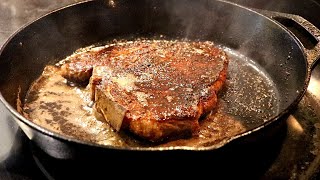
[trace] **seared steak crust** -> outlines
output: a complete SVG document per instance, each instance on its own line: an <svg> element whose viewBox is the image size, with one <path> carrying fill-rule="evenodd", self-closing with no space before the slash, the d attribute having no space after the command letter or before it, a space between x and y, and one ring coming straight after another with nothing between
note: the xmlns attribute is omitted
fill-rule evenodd
<svg viewBox="0 0 320 180"><path fill-rule="evenodd" d="M99 113L116 129L128 129L135 134L145 139L152 141L158 141L190 135L197 130L199 118L203 115L214 109L217 103L217 93L225 83L228 63L228 57L225 52L210 42L166 41L168 40L138 40L113 44L103 47L93 48L73 55L68 58L61 67L62 76L71 81L79 83L85 82L90 80L89 87L92 93L92 98L95 102L95 109Z"/></svg>

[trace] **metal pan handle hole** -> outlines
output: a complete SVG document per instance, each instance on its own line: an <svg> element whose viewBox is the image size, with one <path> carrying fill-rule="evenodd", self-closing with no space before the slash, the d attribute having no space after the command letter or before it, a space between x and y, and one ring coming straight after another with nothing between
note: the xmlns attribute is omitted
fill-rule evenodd
<svg viewBox="0 0 320 180"><path fill-rule="evenodd" d="M273 19L274 19L290 30L300 41L304 46L307 49L312 49L317 45L318 41L315 37L311 34L303 27L296 22L294 20L281 17L273 17Z"/></svg>

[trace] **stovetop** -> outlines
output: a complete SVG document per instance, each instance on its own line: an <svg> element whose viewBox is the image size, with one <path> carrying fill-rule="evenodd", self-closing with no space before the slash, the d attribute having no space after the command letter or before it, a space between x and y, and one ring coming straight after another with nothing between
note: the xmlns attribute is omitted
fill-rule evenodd
<svg viewBox="0 0 320 180"><path fill-rule="evenodd" d="M319 85L320 79L320 63L313 71L307 93L291 116L286 120L287 128L280 149L275 158L266 170L261 172L260 179L320 179L320 89ZM0 104L0 171L0 179L7 180L52 179L58 179L61 175L56 175L57 171L52 171L48 168L54 167L53 161L46 158L40 159L43 155L37 153L32 144L9 114L2 104ZM0 46L4 43L11 34L25 24L50 11L67 5L73 3L81 1L79 0L66 0L62 1L56 0L45 1L39 0L27 0L23 1L13 0L0 0ZM297 14L305 18L320 28L320 0L260 0L256 1L248 0L231 0L234 2L250 7L270 10L288 13ZM46 166L42 165L49 161L52 165Z"/></svg>

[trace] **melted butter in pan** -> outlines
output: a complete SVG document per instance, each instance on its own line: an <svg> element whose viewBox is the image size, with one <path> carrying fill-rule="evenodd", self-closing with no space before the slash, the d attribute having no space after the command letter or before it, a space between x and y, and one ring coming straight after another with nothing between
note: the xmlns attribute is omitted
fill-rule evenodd
<svg viewBox="0 0 320 180"><path fill-rule="evenodd" d="M92 103L90 100L90 93L86 88L67 85L65 79L59 75L56 68L51 66L47 66L44 71L43 75L34 83L30 90L26 99L26 103L23 110L28 114L30 120L43 127L63 135L74 137L77 139L93 142L100 144L110 144L118 146L126 145L125 138L121 138L121 134L117 133L106 123L98 120L94 117L92 108L91 107Z"/></svg>
<svg viewBox="0 0 320 180"><path fill-rule="evenodd" d="M264 122L278 113L277 91L270 78L253 63L247 59L231 53L229 50L230 61L226 86L220 95L218 107L206 117L200 121L200 129L194 136L186 139L182 139L155 145L140 140L129 133L123 131L117 132L112 129L107 122L96 119L92 107L93 102L90 99L90 91L84 87L80 87L68 85L65 79L59 75L59 69L53 66L47 66L42 75L38 80L34 82L27 94L23 108L24 113L26 117L35 123L49 130L65 136L102 145L122 146L133 147L158 146L178 146L201 147L210 146L218 143L225 139L246 131L255 127Z"/></svg>
<svg viewBox="0 0 320 180"><path fill-rule="evenodd" d="M24 106L24 112L28 115L28 119L45 128L60 134L82 140L92 142L103 145L124 146L129 146L133 147L140 146L155 146L138 140L130 134L123 132L116 132L105 122L96 119L92 108L92 103L90 99L90 93L85 87L69 86L66 82L64 78L59 75L58 69L52 66L47 66L44 71L43 74L31 87L26 98L26 102ZM208 116L205 120L201 121L201 127L199 132L193 138L174 141L159 145L162 146L173 146L177 145L190 146L196 146L205 145L210 140L218 141L236 134L245 130L244 126L238 121L224 115L220 110Z"/></svg>

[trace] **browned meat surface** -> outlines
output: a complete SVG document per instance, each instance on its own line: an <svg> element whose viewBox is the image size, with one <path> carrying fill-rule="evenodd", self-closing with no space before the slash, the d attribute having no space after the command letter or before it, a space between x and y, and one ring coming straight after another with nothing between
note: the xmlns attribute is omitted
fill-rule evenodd
<svg viewBox="0 0 320 180"><path fill-rule="evenodd" d="M104 47L94 48L78 53L69 57L61 67L62 76L71 81L80 83L90 81L88 87L91 91L92 98L95 102L95 108L97 116L108 121L116 130L127 129L138 136L151 141L161 141L167 139L175 139L179 137L189 136L199 128L199 118L216 107L217 101L217 94L223 85L226 79L228 60L227 54L210 42L191 42L179 41L153 40L138 40L114 44Z"/></svg>

